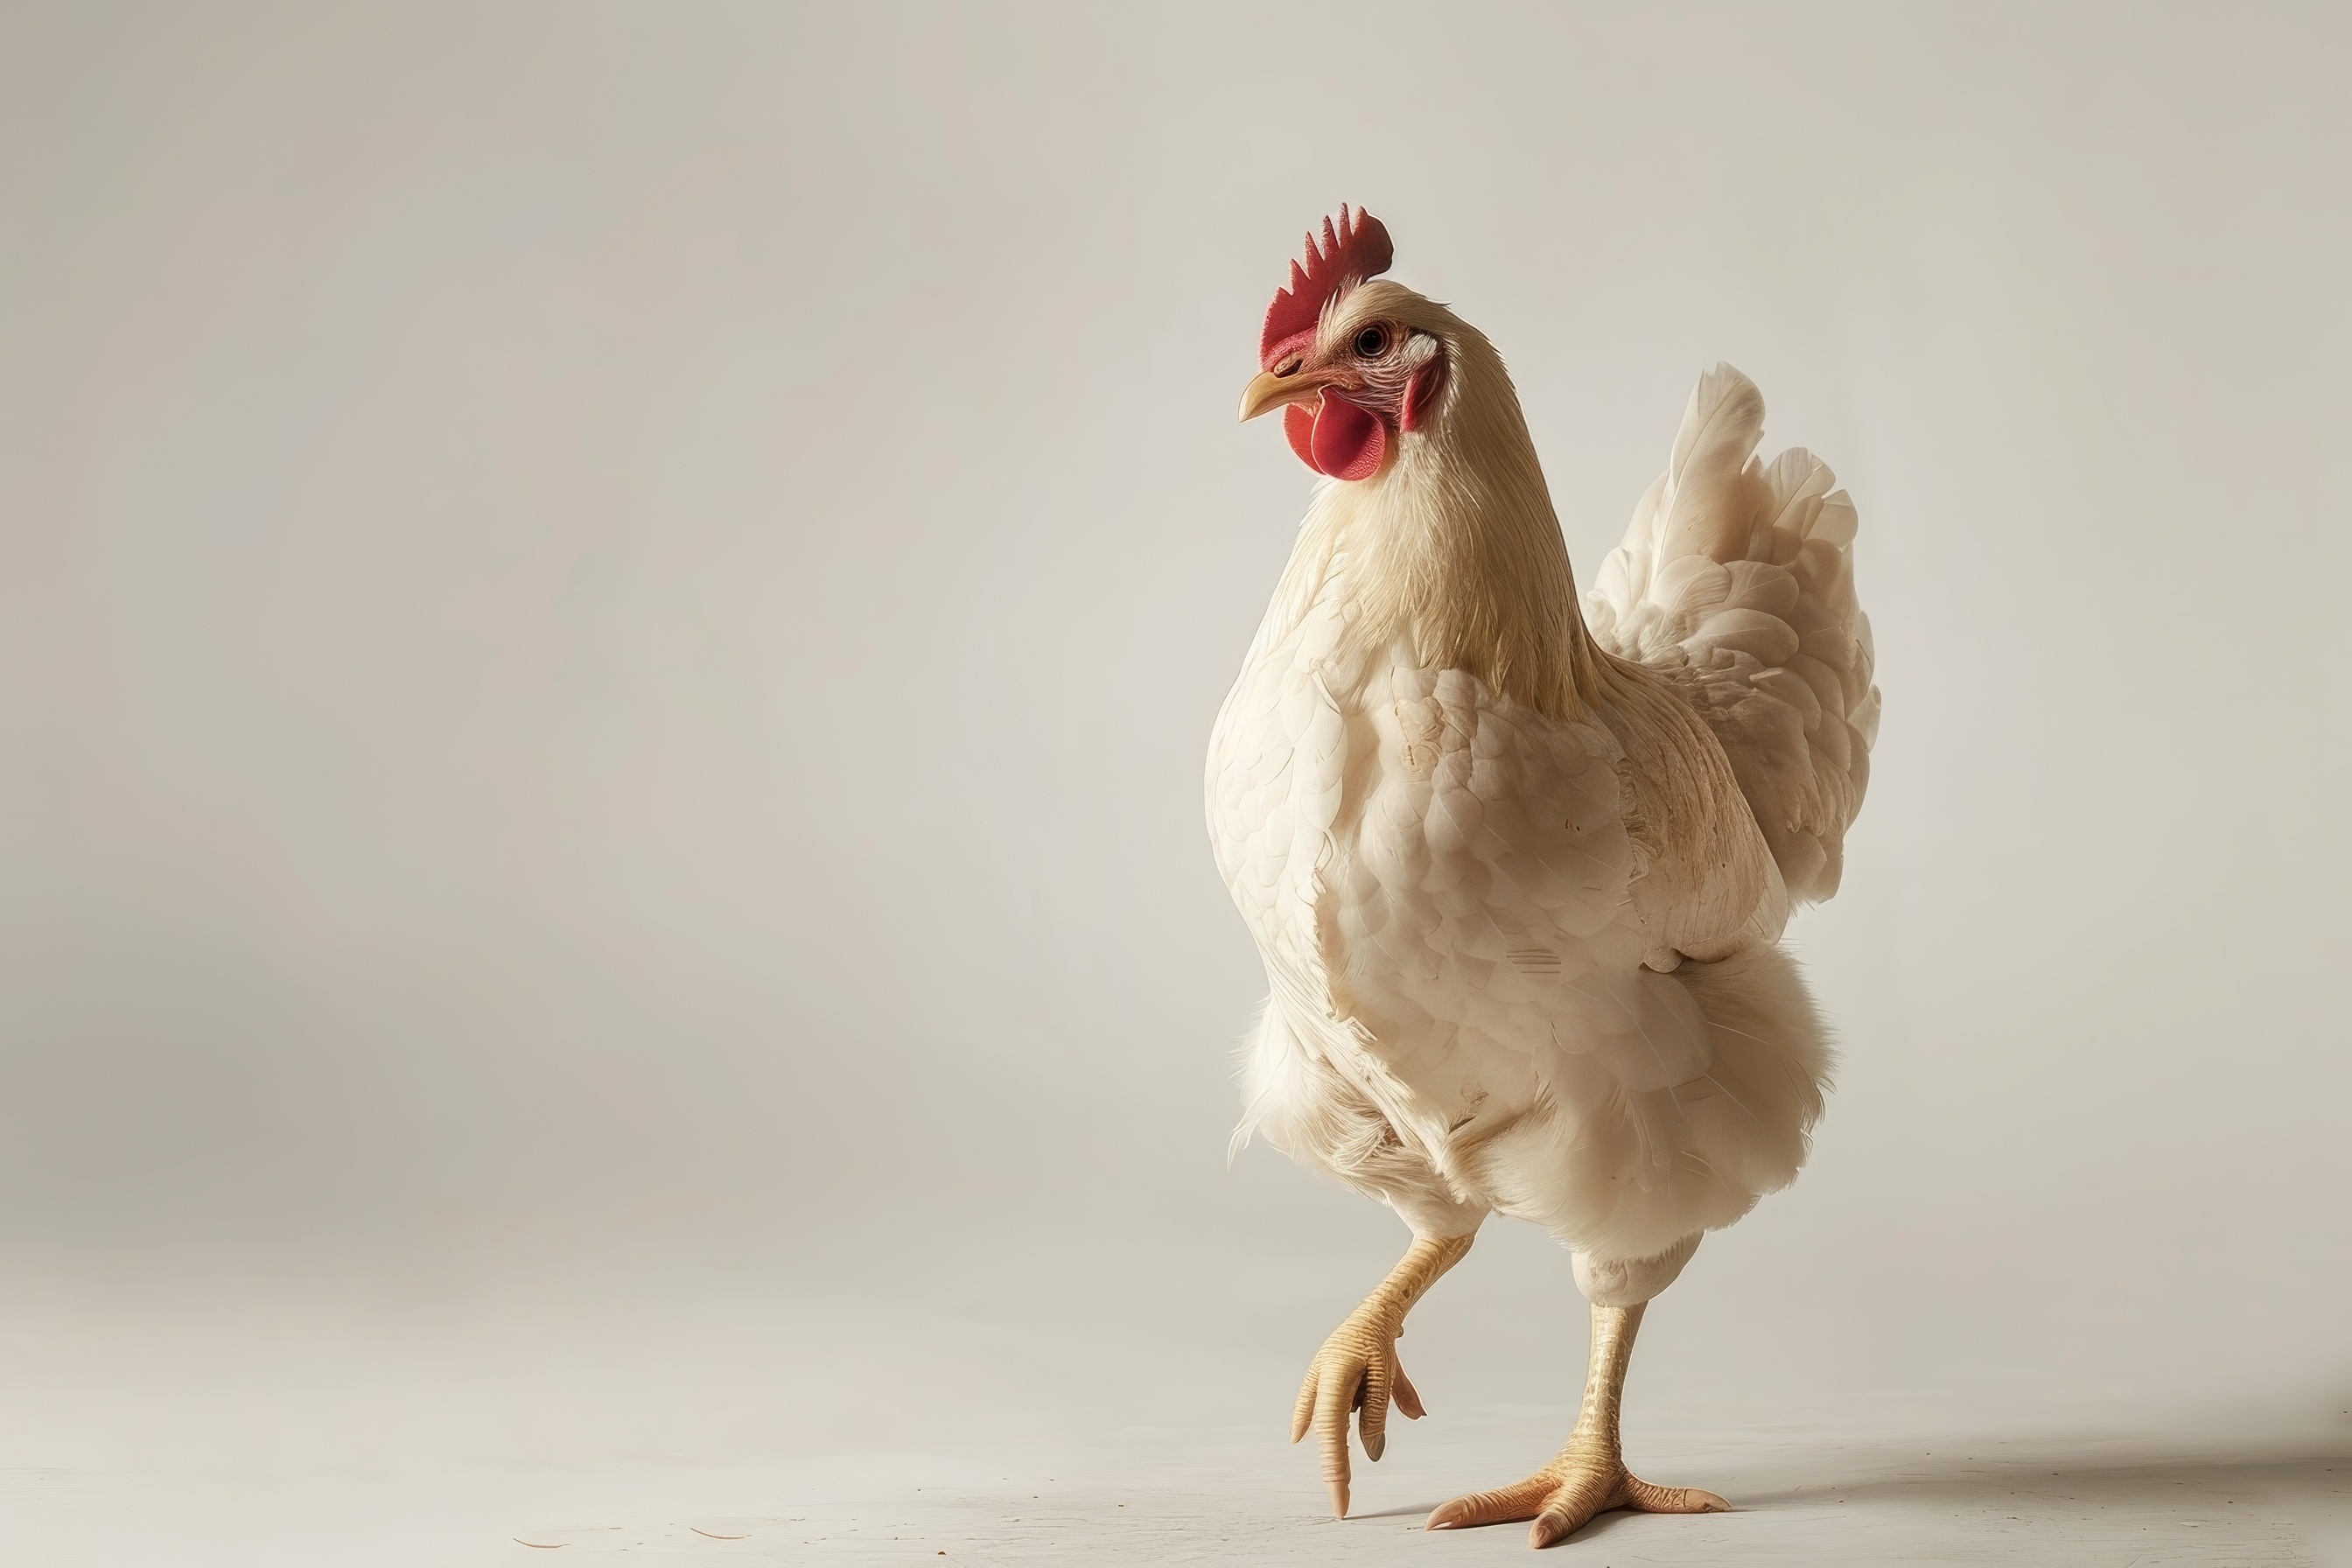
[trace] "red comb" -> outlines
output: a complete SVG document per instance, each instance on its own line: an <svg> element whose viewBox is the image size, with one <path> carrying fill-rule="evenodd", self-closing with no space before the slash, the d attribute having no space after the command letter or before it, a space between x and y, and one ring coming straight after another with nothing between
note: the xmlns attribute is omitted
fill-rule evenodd
<svg viewBox="0 0 2352 1568"><path fill-rule="evenodd" d="M1383 224L1360 209L1352 215L1343 204L1336 226L1330 218L1324 219L1320 246L1312 231L1306 237L1306 266L1292 261L1287 286L1276 293L1267 310L1261 337L1262 367L1271 370L1276 360L1276 352L1302 335L1312 337L1326 302L1348 282L1374 277L1387 270L1393 261L1393 246Z"/></svg>

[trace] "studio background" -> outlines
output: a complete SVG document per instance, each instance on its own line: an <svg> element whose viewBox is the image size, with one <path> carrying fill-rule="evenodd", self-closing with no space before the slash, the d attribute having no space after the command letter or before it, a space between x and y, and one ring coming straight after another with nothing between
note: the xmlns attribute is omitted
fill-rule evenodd
<svg viewBox="0 0 2352 1568"><path fill-rule="evenodd" d="M861 1454L916 1453L947 1475L1016 1447L1195 1423L1257 1431L1313 1506L1312 1459L1279 1445L1306 1356L1395 1255L1397 1221L1259 1147L1227 1163L1235 1045L1264 980L1205 847L1202 752L1310 488L1276 431L1233 422L1264 307L1307 225L1349 200L1391 226L1396 273L1490 333L1516 374L1583 584L1618 538L1702 369L1727 359L1766 393L1768 445L1817 450L1853 494L1886 715L1840 896L1791 928L1843 1057L1807 1174L1705 1249L1649 1319L1633 1394L1759 1422L1903 1398L2342 1426L2352 1391L2342 941L2351 129L2338 79L2352 31L2330 7L849 7L9 5L0 21L0 1464L18 1486L0 1529L55 1545L56 1510L134 1533L325 1452L339 1477L213 1522L255 1540L443 1500L459 1453L479 1512L574 1495L522 1463L556 1454L606 1478L701 1455L689 1484L751 1513ZM1502 1222L1415 1319L1408 1361L1432 1407L1572 1404L1584 1337L1563 1253Z"/></svg>

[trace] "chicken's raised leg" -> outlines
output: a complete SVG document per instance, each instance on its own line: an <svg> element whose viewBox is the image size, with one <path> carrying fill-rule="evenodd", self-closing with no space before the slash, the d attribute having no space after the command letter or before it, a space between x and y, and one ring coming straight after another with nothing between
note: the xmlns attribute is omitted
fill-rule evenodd
<svg viewBox="0 0 2352 1568"><path fill-rule="evenodd" d="M1727 1512L1730 1503L1714 1493L1695 1489L1656 1486L1633 1477L1623 1464L1620 1440L1619 1406L1632 1348L1646 1302L1626 1307L1592 1306L1591 1366L1579 1417L1566 1446L1553 1460L1525 1481L1497 1490L1467 1495L1444 1504L1430 1515L1427 1529L1456 1528L1532 1519L1529 1545L1540 1549L1561 1540L1601 1512L1613 1509L1665 1513Z"/></svg>
<svg viewBox="0 0 2352 1568"><path fill-rule="evenodd" d="M1321 1453L1321 1473L1328 1485L1335 1518L1345 1518L1349 1508L1350 1472L1347 1434L1349 1412L1360 1409L1358 1431L1367 1458L1377 1462L1384 1450L1386 1416L1392 1397L1397 1409L1414 1420L1425 1414L1418 1395L1398 1362L1394 1342L1402 1335L1405 1316L1429 1288L1469 1251L1475 1232L1444 1238L1417 1237L1401 1262L1323 1343L1306 1375L1295 1410L1291 1441L1297 1442L1311 1429L1317 1434Z"/></svg>

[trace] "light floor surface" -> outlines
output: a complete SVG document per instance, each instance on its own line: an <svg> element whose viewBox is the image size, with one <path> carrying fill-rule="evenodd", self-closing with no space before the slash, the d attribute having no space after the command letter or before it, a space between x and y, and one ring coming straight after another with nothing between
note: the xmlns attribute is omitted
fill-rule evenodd
<svg viewBox="0 0 2352 1568"><path fill-rule="evenodd" d="M1738 1500L1734 1514L1683 1520L1609 1514L1556 1549L1563 1562L1594 1564L1880 1563L2292 1564L2352 1563L2352 1460L2283 1453L2187 1458L2139 1444L2096 1442L1969 1445L1945 1455L1894 1442L1850 1445L1783 1434L1749 1433L1651 1447L1677 1480L1709 1485ZM1061 1467L1072 1471L800 1502L791 1513L717 1514L677 1521L572 1524L522 1531L515 1552L482 1553L484 1563L563 1549L571 1561L628 1562L666 1555L702 1562L1012 1564L1474 1563L1523 1561L1524 1526L1429 1534L1422 1517L1453 1489L1515 1476L1545 1444L1536 1422L1518 1413L1479 1416L1436 1453L1361 1486L1361 1512L1343 1523L1317 1516L1311 1469L1241 1436L1193 1436L1123 1442Z"/></svg>
<svg viewBox="0 0 2352 1568"><path fill-rule="evenodd" d="M1558 1445L1570 1405L1433 1405L1430 1420L1396 1424L1384 1462L1358 1466L1356 1518L1324 1517L1312 1454L1284 1441L1290 1366L1272 1352L1134 1340L1121 1328L941 1321L886 1305L745 1300L624 1307L591 1316L523 1306L485 1315L380 1315L85 1301L9 1312L0 1340L7 1394L0 1417L0 1563L60 1568L205 1564L509 1564L664 1561L774 1564L1456 1563L1527 1562L1524 1526L1428 1534L1420 1521L1444 1499L1524 1476ZM1778 1419L1717 1396L1637 1387L1629 1410L1628 1458L1652 1479L1721 1491L1737 1511L1703 1518L1605 1516L1554 1551L1570 1563L2015 1563L2352 1565L2352 1429L2327 1413L2235 1409L2225 1418L2085 1414L2056 1402L1853 1394L1797 1405ZM1140 1364L1140 1384L1121 1384L1112 1368Z"/></svg>

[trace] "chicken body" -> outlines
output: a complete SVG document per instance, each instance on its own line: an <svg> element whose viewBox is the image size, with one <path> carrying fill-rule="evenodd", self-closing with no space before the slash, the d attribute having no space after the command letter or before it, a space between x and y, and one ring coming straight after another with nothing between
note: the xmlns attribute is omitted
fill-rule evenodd
<svg viewBox="0 0 2352 1568"><path fill-rule="evenodd" d="M1393 1355L1404 1312L1495 1211L1541 1225L1575 1253L1575 1280L1595 1307L1595 1376L1622 1363L1642 1304L1676 1277L1700 1239L1795 1177L1822 1105L1830 1058L1822 1026L1780 938L1792 903L1834 891L1844 830L1860 802L1877 710L1867 626L1851 591L1853 509L1824 467L1800 451L1760 466L1761 396L1727 366L1701 379L1669 460L1580 614L1561 535L1507 374L1486 339L1445 310L1391 282L1351 279L1325 302L1314 336L1252 385L1261 405L1346 395L1385 416L1367 345L1418 365L1370 475L1325 482L1213 733L1207 773L1209 816L1219 867L1264 955L1272 994L1247 1048L1243 1129L1393 1207L1415 1233L1415 1251L1316 1360L1297 1426L1318 1429L1336 1511L1346 1512L1348 1411L1360 1404L1365 1449L1378 1458L1390 1397L1412 1415L1419 1404ZM1634 1481L1615 1458L1615 1384L1578 1429L1607 1427L1607 1461L1449 1505L1433 1524L1537 1516L1539 1545L1604 1507L1721 1500Z"/></svg>

